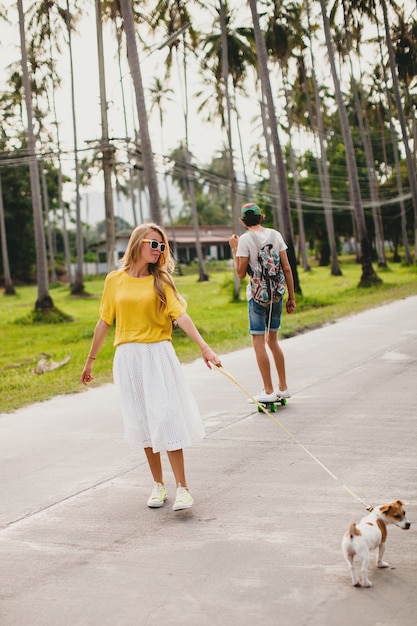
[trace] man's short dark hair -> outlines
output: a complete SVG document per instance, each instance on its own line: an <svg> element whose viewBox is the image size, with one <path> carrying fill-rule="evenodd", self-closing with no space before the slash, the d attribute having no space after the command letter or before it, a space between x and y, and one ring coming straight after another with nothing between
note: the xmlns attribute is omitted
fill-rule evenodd
<svg viewBox="0 0 417 626"><path fill-rule="evenodd" d="M263 219L263 215L255 215L253 211L249 210L247 210L244 217L241 218L243 223L247 226L253 226L262 223Z"/></svg>

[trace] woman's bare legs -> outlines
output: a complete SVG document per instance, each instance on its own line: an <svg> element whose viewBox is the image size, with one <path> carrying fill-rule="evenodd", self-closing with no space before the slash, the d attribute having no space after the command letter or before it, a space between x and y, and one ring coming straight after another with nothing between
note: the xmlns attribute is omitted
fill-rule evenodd
<svg viewBox="0 0 417 626"><path fill-rule="evenodd" d="M168 458L175 478L176 485L181 484L181 486L188 490L185 475L184 458L182 448L174 451L167 451ZM163 477L163 473L160 453L154 453L151 447L145 448L145 452L154 481L159 483L164 484Z"/></svg>
<svg viewBox="0 0 417 626"><path fill-rule="evenodd" d="M164 484L163 479L163 473L161 460L160 453L154 453L151 447L147 447L149 448L145 448L145 453L147 457L148 462L154 481L159 483Z"/></svg>
<svg viewBox="0 0 417 626"><path fill-rule="evenodd" d="M174 451L167 451L168 458L174 475L177 487L179 483L180 485L188 490L185 476L184 457L182 448Z"/></svg>

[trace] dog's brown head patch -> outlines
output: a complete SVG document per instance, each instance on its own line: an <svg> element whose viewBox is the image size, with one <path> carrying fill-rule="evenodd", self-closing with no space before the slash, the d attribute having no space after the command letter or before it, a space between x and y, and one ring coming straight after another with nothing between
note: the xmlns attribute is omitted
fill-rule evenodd
<svg viewBox="0 0 417 626"><path fill-rule="evenodd" d="M389 516L398 520L398 521L405 517L405 510L403 509L403 505L402 501L398 500L397 501L387 504L381 506L380 509L384 515Z"/></svg>
<svg viewBox="0 0 417 626"><path fill-rule="evenodd" d="M391 523L401 527L402 528L407 529L410 527L410 523L406 519L406 513L403 507L404 503L400 500L397 500L391 503L380 506L380 511L384 516L387 523Z"/></svg>

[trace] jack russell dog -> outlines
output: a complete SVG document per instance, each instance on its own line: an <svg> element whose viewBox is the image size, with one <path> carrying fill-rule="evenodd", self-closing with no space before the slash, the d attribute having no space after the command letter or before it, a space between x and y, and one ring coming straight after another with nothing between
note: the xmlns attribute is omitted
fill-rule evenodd
<svg viewBox="0 0 417 626"><path fill-rule="evenodd" d="M406 519L406 515L402 501L397 500L394 502L378 506L371 510L371 512L357 523L353 522L344 536L342 542L342 551L349 568L353 584L356 588L361 586L360 582L354 567L354 557L357 556L361 561L361 568L364 587L371 587L372 584L368 577L368 570L370 558L370 551L378 548L377 561L378 568L385 568L390 565L382 560L385 551L387 534L387 524L394 524L402 529L410 529L410 522Z"/></svg>

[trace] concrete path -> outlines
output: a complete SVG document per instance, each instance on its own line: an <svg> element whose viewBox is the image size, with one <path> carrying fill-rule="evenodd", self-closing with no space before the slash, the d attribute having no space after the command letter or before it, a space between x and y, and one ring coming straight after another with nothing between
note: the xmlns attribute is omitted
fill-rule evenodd
<svg viewBox="0 0 417 626"><path fill-rule="evenodd" d="M152 483L142 451L131 451L124 445L118 397L112 384L24 408L12 414L0 415L0 625L7 626L149 626L153 625L228 626L415 626L417 622L417 296L389 304L282 342L293 398L273 418L259 413L235 384L218 372L207 370L201 360L184 367L204 416L207 438L186 451L188 481L196 503L191 511L173 512L174 481L165 457L164 463L169 499L163 509L151 510L145 505ZM372 589L354 589L340 550L341 538L350 522L365 515L365 509L350 492L372 506L400 498L406 500L410 531L389 527L386 557L392 567L382 571L371 565ZM223 367L253 394L261 387L252 348L223 356Z"/></svg>

